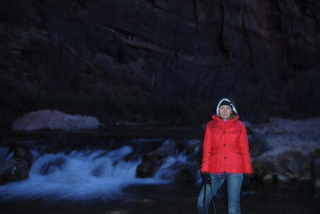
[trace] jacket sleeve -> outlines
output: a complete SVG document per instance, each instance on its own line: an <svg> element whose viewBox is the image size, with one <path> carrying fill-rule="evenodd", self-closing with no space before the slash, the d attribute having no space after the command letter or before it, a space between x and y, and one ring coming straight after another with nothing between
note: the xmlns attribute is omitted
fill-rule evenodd
<svg viewBox="0 0 320 214"><path fill-rule="evenodd" d="M210 129L210 123L207 123L205 131L203 144L202 159L201 169L200 171L201 173L205 172L209 172L210 170L210 161L212 154L212 146L213 148L212 139L212 132Z"/></svg>
<svg viewBox="0 0 320 214"><path fill-rule="evenodd" d="M243 161L244 167L244 173L252 174L252 166L250 157L249 146L247 133L245 125L242 122L242 127L240 137L240 142L241 148L240 146Z"/></svg>

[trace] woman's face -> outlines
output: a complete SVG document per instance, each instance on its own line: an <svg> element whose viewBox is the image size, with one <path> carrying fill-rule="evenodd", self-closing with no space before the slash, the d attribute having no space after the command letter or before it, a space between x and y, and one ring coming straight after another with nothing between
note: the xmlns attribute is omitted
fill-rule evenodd
<svg viewBox="0 0 320 214"><path fill-rule="evenodd" d="M232 112L232 108L228 105L224 105L220 106L219 110L219 114L222 119L226 119L230 118Z"/></svg>

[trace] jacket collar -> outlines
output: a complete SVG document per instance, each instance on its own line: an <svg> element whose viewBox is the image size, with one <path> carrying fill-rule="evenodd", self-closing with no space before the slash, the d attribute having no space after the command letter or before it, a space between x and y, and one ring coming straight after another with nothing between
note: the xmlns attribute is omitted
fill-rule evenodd
<svg viewBox="0 0 320 214"><path fill-rule="evenodd" d="M222 119L216 114L212 116L212 119L215 120L220 123L226 122L227 123L233 122L237 120L239 120L239 118L241 117L237 116L234 118L230 119L226 121L225 121Z"/></svg>

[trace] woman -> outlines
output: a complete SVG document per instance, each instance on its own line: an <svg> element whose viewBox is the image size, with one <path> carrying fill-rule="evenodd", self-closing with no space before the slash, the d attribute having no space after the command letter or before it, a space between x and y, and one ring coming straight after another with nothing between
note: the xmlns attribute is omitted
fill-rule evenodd
<svg viewBox="0 0 320 214"><path fill-rule="evenodd" d="M246 129L244 125L240 120L233 100L229 98L224 98L219 101L216 110L216 115L212 115L212 120L206 124L203 146L203 152L201 170L200 170L203 176L203 185L198 197L197 204L197 214L208 214L208 205L225 180L226 183L228 202L228 214L240 214L240 193L242 184L244 179L244 174L249 177L252 172L252 167L251 163Z"/></svg>

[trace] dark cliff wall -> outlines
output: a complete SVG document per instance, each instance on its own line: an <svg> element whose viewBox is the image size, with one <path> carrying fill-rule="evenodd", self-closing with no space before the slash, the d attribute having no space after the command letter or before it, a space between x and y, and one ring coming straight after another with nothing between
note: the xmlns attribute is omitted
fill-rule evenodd
<svg viewBox="0 0 320 214"><path fill-rule="evenodd" d="M320 114L316 104L320 102L320 91L319 56L320 44L319 23L320 2L313 0L266 0L262 1L250 0L125 0L92 1L80 0L58 1L46 0L1 0L0 5L0 65L1 85L0 96L2 100L0 115L14 115L27 111L50 107L74 113L92 114L92 111L109 111L107 106L93 107L87 104L95 97L95 103L109 104L117 97L135 97L144 106L152 108L176 101L186 104L193 102L200 103L215 103L221 96L232 96L245 116L250 120L249 111L262 112L252 116L271 115L286 116L295 113ZM111 117L110 112L98 116ZM102 97L109 97L101 103ZM70 106L66 107L66 102L71 102ZM78 96L79 100L71 101ZM3 116L1 120L9 120Z"/></svg>

